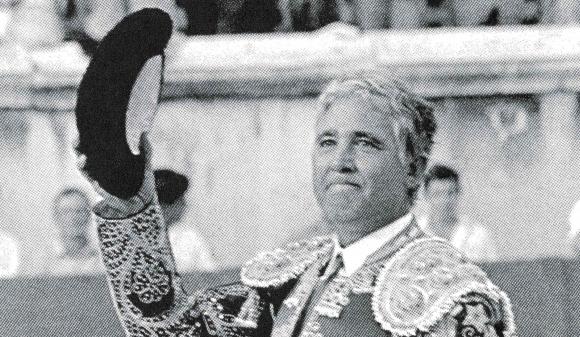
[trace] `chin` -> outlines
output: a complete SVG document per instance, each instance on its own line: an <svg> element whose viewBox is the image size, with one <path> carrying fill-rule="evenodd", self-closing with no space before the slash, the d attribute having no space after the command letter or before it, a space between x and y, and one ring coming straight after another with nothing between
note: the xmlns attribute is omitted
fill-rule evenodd
<svg viewBox="0 0 580 337"><path fill-rule="evenodd" d="M331 223L339 223L350 222L358 219L361 217L360 213L357 208L351 207L344 205L332 205L330 206L323 207L323 213L326 220Z"/></svg>

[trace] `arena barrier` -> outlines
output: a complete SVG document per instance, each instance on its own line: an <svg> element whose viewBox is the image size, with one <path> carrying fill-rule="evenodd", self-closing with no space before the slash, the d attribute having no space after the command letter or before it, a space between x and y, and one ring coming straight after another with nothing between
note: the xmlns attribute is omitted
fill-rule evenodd
<svg viewBox="0 0 580 337"><path fill-rule="evenodd" d="M71 336L102 337L124 336L115 313L104 276L100 275L92 277L42 278L31 278L4 280L0 282L0 325L2 337ZM493 281L507 292L511 299L520 337L539 337L580 336L580 261L556 259L545 259L533 261L506 262L489 264L483 266ZM214 273L184 274L185 287L191 295L196 289L237 281L237 270L230 269Z"/></svg>

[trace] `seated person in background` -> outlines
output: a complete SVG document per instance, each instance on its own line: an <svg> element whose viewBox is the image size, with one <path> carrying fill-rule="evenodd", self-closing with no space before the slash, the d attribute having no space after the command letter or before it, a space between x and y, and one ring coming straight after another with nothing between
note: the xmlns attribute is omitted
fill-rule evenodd
<svg viewBox="0 0 580 337"><path fill-rule="evenodd" d="M187 24L184 31L188 35L211 35L217 33L218 26L219 8L217 0L200 0L196 1L188 0L176 0L176 5L184 10L187 17Z"/></svg>
<svg viewBox="0 0 580 337"><path fill-rule="evenodd" d="M169 229L169 238L176 262L177 268L180 272L185 272L195 270L204 270L208 271L216 269L216 265L206 243L198 232L192 226L184 225L181 221L186 211L186 202L184 197L189 185L187 177L170 170L154 170L155 184L158 198L164 218Z"/></svg>
<svg viewBox="0 0 580 337"><path fill-rule="evenodd" d="M497 252L489 231L481 225L458 213L459 200L461 195L461 187L458 172L444 165L434 165L429 171L424 180L425 198L428 204L428 213L427 217L419 220L420 227L430 234L446 239L454 246L466 254L472 261L492 261L497 260Z"/></svg>
<svg viewBox="0 0 580 337"><path fill-rule="evenodd" d="M9 234L0 230L0 278L8 278L16 276L18 272L19 264L19 249L17 240Z"/></svg>
<svg viewBox="0 0 580 337"><path fill-rule="evenodd" d="M569 217L570 231L568 237L575 253L580 259L580 201L577 201L573 207Z"/></svg>
<svg viewBox="0 0 580 337"><path fill-rule="evenodd" d="M90 235L91 225L92 221L91 216L91 208L88 196L78 188L70 187L60 192L54 200L53 205L54 219L59 231L60 242L57 251L58 255L48 273L55 275L68 275L97 273L103 270L98 253L91 244Z"/></svg>
<svg viewBox="0 0 580 337"><path fill-rule="evenodd" d="M348 20L352 15L352 7L357 7L348 1L337 2L334 0L279 0L278 5L281 21L277 29L280 31L313 31L323 27L344 17L345 21L350 21ZM348 5L344 4L348 2Z"/></svg>
<svg viewBox="0 0 580 337"><path fill-rule="evenodd" d="M176 5L184 10L187 19L187 23L184 32L188 35L205 35L239 33L261 33L274 32L281 19L276 0L238 0L234 1L216 0L176 0Z"/></svg>

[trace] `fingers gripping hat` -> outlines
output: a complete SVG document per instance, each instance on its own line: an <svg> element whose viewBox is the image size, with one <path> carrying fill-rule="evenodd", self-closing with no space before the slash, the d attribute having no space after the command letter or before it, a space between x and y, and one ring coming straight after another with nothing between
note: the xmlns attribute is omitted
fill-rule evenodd
<svg viewBox="0 0 580 337"><path fill-rule="evenodd" d="M158 9L147 8L134 13L126 17L107 34L100 44L87 69L79 86L76 107L76 119L79 136L77 151L86 156L84 170L90 178L96 180L105 191L120 198L127 199L136 194L143 182L145 165L145 156L140 150L141 134L149 130L156 110L160 94L164 64L164 52L172 32L172 22L168 14Z"/></svg>

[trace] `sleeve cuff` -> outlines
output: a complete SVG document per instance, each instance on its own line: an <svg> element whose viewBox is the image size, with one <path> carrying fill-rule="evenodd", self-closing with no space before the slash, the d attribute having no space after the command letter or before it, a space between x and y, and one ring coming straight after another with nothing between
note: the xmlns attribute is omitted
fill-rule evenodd
<svg viewBox="0 0 580 337"><path fill-rule="evenodd" d="M156 202L151 202L145 205L142 209L130 214L125 214L121 211L118 210L111 207L104 201L99 201L93 208L93 212L98 219L103 220L113 221L124 220L128 220L136 217L145 212L149 209L156 207Z"/></svg>

